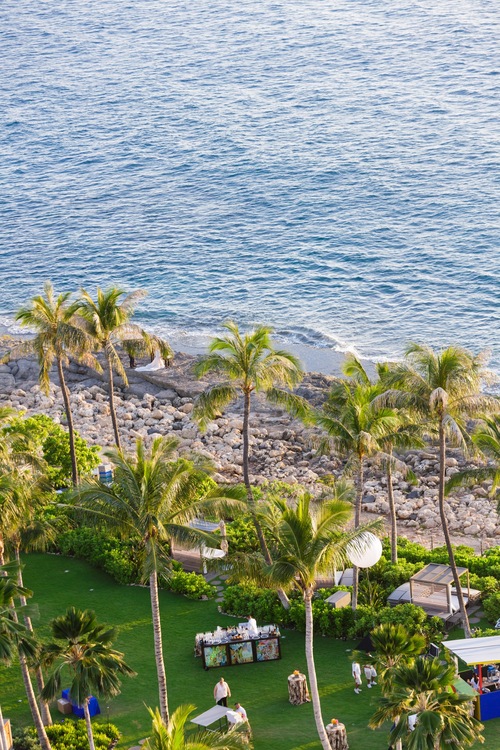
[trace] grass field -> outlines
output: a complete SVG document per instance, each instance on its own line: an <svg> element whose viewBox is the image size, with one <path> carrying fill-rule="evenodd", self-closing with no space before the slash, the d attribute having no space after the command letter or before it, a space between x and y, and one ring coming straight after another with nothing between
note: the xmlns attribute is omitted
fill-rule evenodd
<svg viewBox="0 0 500 750"><path fill-rule="evenodd" d="M215 602L194 602L167 592L161 592L162 621L170 710L183 703L194 703L202 712L213 705L213 686L222 674L228 680L234 700L239 700L247 710L254 734L255 750L318 750L311 704L295 707L288 704L287 677L295 668L306 672L303 634L285 630L282 645L282 661L246 665L205 672L199 659L193 657L194 634L228 623L234 623L234 619L219 614ZM149 592L146 588L119 586L108 576L77 560L50 555L30 555L25 561L25 583L36 593L32 600L38 605L40 615L34 626L45 636L48 621L72 605L95 610L100 621L118 626L119 632L115 646L123 651L129 664L137 671L137 677L124 680L121 694L107 704L101 702L102 719L110 718L124 734L119 746L126 749L148 734L149 723L145 705L157 706L157 696ZM355 696L351 682L349 650L354 644L316 637L315 654L324 717L327 722L333 717L340 719L347 727L350 750L387 750L387 729L372 731L366 727L380 693L379 686ZM0 668L0 698L4 715L10 718L14 726L31 723L18 666ZM487 750L500 750L500 719L486 723L485 736Z"/></svg>

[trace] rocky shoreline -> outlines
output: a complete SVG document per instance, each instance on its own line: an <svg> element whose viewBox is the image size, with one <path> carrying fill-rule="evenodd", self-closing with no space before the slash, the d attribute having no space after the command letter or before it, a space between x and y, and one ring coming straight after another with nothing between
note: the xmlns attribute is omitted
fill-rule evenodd
<svg viewBox="0 0 500 750"><path fill-rule="evenodd" d="M210 423L205 433L201 433L192 419L193 402L209 381L195 379L191 369L196 356L177 353L172 367L152 372L139 372L127 368L129 384L126 389L118 378L116 390L117 413L124 449L131 449L139 436L148 441L159 435L175 435L180 441L182 450L195 452L210 458L216 467L216 481L233 482L242 480L241 436L242 412L236 403L222 417ZM253 482L259 484L271 478L306 486L314 492L320 489L319 479L326 474L339 474L343 462L329 456L318 456L312 446L313 431L255 397L251 422L251 470ZM399 526L402 534L428 545L442 543L437 505L438 467L436 451L430 449L425 451L409 451L403 457L419 479L418 486L410 485L401 474L396 473L393 486ZM456 543L468 544L478 549L498 545L500 538L500 519L496 511L496 502L488 496L489 485L485 483L471 488L459 489L448 499L447 512L451 532ZM73 361L67 371L76 428L89 443L106 447L114 445L105 381L99 375ZM0 365L0 406L11 406L28 414L43 413L60 422L64 422L64 409L56 371L53 375L50 395L43 394L38 384L38 366L33 358L25 358ZM367 470L363 508L364 513L387 516L388 510L385 475L374 463ZM309 372L297 392L315 404L320 404L333 377ZM450 451L447 460L447 475L473 464L464 461L459 451Z"/></svg>

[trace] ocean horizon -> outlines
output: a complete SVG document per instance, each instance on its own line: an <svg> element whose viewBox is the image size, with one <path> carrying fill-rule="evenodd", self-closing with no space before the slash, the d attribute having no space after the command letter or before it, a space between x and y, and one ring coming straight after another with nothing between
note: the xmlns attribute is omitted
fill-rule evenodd
<svg viewBox="0 0 500 750"><path fill-rule="evenodd" d="M440 347L458 343L476 352L491 349L491 368L500 374L500 17L494 1L393 2L345 0L332 6L319 0L281 2L214 0L126 3L115 0L68 1L56 6L37 0L26 3L5 0L0 7L0 151L0 324L15 333L14 314L51 279L57 291L113 285L149 291L134 317L139 324L172 340L178 350L199 351L230 317L246 329L264 323L273 327L279 344L294 347L323 371L336 368L341 354L350 351L368 361L400 358L409 340Z"/></svg>

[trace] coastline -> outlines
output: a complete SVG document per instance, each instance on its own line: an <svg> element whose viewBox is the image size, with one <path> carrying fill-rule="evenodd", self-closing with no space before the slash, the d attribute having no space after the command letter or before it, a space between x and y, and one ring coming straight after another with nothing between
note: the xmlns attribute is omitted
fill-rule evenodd
<svg viewBox="0 0 500 750"><path fill-rule="evenodd" d="M127 388L117 379L115 395L118 422L124 449L132 451L138 438L148 445L157 436L176 436L181 451L198 453L211 461L216 472L214 478L221 483L237 483L242 481L242 415L239 403L233 404L202 433L191 417L195 399L211 382L208 378L197 380L192 372L197 346L191 346L191 352L177 353L171 366L157 371L137 371L128 368L128 360L123 359L129 381ZM255 395L251 418L251 481L258 485L273 480L303 486L315 495L324 490L323 477L342 474L344 460L333 455L318 455L314 449L314 431ZM440 520L436 509L438 458L435 448L430 446L424 450L407 451L403 458L420 480L416 488L402 475L395 472L394 495L400 533L430 546L441 542ZM66 371L75 425L82 437L91 444L106 449L114 446L106 384L100 375L72 361ZM482 547L496 546L500 540L500 520L486 486L482 484L469 488L458 489L447 501L451 535L455 543L472 545L478 552ZM30 357L0 365L0 405L25 411L27 415L42 413L59 422L63 421L64 409L56 371L51 372L51 386L49 396L42 393L38 384L38 364ZM321 404L344 355L328 352L321 358L302 344L294 351L317 370L306 373L297 392L314 404ZM388 508L385 470L374 461L368 461L362 509L366 520L374 515L388 518ZM448 450L447 475L471 465L458 450Z"/></svg>

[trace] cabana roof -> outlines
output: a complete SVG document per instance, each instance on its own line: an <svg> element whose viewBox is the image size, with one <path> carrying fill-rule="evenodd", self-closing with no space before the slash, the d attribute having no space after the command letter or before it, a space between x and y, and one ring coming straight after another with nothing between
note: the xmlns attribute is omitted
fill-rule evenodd
<svg viewBox="0 0 500 750"><path fill-rule="evenodd" d="M481 664L492 664L500 662L500 635L494 636L444 641L442 645L444 646L469 666Z"/></svg>
<svg viewBox="0 0 500 750"><path fill-rule="evenodd" d="M453 573L451 567L443 564L430 563L411 577L411 581L414 582L438 585L446 586L454 583ZM468 572L467 568L461 567L457 568L459 577Z"/></svg>

